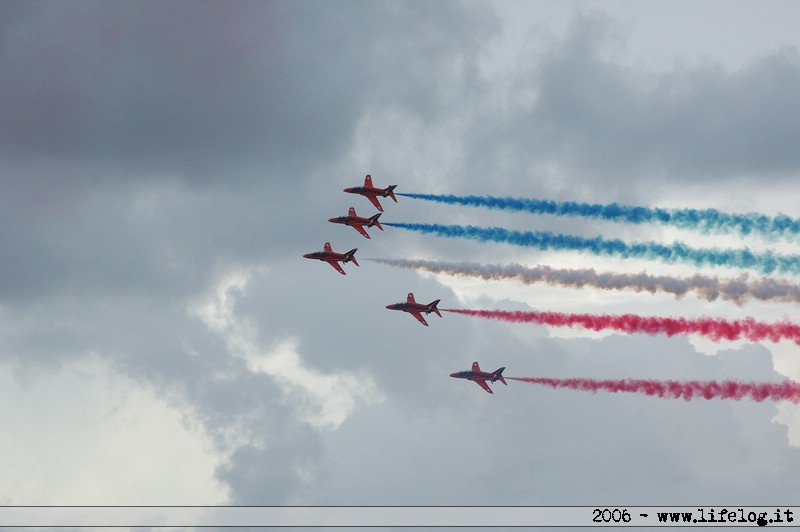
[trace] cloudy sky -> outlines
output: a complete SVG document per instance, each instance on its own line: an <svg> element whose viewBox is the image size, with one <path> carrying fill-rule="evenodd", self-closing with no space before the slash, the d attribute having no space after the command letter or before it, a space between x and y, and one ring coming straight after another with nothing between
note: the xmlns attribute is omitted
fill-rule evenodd
<svg viewBox="0 0 800 532"><path fill-rule="evenodd" d="M688 379L800 380L800 347L791 342L754 343L596 333L485 321L453 314L429 317L430 328L385 308L413 291L422 302L441 298L443 308L499 308L773 320L796 316L796 304L709 302L700 298L492 282L420 273L363 260L345 276L301 256L330 242L337 251L358 247L358 258L407 258L689 275L695 273L735 277L742 271L609 258L440 238L387 227L368 241L351 229L326 222L353 207L366 216L376 212L366 199L341 192L371 172L377 186L398 184L398 192L483 194L798 216L800 160L800 5L792 1L554 2L397 1L286 2L28 2L13 0L0 3L0 471L0 503L20 505L246 504L251 505L789 505L800 497L800 406L770 402L684 400L548 389L520 382L493 385L494 396L447 375L479 361L485 370L505 366L507 376ZM797 241L715 234L441 205L401 197L397 204L385 201L382 221L470 224L613 238L798 253Z"/></svg>

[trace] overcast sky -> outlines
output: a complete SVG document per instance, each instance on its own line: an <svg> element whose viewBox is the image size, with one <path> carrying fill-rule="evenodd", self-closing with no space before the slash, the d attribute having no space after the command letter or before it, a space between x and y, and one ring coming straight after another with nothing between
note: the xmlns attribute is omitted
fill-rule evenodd
<svg viewBox="0 0 800 532"><path fill-rule="evenodd" d="M591 333L485 321L454 314L428 317L430 328L385 307L413 291L421 302L443 299L440 306L774 319L797 316L796 305L756 302L744 304L620 291L578 290L422 274L362 260L343 277L325 264L301 258L329 241L339 251L359 247L357 258L413 258L687 275L738 276L743 272L443 239L388 227L368 241L351 229L326 222L354 207L365 216L376 211L365 198L342 193L371 173L378 187L396 183L398 192L482 194L800 216L800 35L800 4L789 1L541 1L139 2L0 2L0 420L0 503L20 505L250 504L255 505L790 505L800 500L800 406L770 402L665 400L643 396L554 390L514 381L487 394L474 384L447 377L477 361L488 371L505 365L507 376L689 379L800 380L800 347L792 343L708 342L695 338ZM402 197L384 201L383 221L470 224L593 236L799 253L797 241L721 235L442 205Z"/></svg>

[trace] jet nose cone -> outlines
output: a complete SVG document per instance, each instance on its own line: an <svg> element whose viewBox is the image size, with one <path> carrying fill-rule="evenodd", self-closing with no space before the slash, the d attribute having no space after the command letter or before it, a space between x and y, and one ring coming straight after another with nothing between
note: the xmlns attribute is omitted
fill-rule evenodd
<svg viewBox="0 0 800 532"><path fill-rule="evenodd" d="M457 378L458 374L456 373L452 373L448 376L452 377Z"/></svg>
<svg viewBox="0 0 800 532"><path fill-rule="evenodd" d="M334 222L334 223L336 222L336 218L329 218L328 221L330 222Z"/></svg>
<svg viewBox="0 0 800 532"><path fill-rule="evenodd" d="M343 189L344 192L352 192L353 189L350 187Z"/></svg>

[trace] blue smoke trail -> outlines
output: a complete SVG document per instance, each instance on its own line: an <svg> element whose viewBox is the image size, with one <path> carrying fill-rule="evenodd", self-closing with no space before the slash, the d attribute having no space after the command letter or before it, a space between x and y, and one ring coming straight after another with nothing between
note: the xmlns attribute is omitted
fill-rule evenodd
<svg viewBox="0 0 800 532"><path fill-rule="evenodd" d="M656 259L667 263L687 262L697 266L723 266L756 270L766 274L776 271L793 274L800 274L800 255L778 255L771 252L754 253L747 249L691 248L680 242L665 245L654 242L645 242L628 244L618 239L607 240L599 237L591 238L545 232L524 232L496 227L486 228L471 226L384 222L385 225L423 233L452 238L464 238L484 242L497 242L541 249L587 251L599 256L613 256L624 258Z"/></svg>
<svg viewBox="0 0 800 532"><path fill-rule="evenodd" d="M606 205L533 199L484 196L463 196L405 193L395 193L400 196L448 204L462 205L561 216L578 216L615 222L624 222L637 224L652 223L675 226L682 229L697 230L705 232L735 232L745 236L756 233L766 237L782 236L787 237L794 237L800 234L800 219L794 219L782 214L772 217L757 213L735 214L721 212L715 209L671 209L621 205L614 203Z"/></svg>

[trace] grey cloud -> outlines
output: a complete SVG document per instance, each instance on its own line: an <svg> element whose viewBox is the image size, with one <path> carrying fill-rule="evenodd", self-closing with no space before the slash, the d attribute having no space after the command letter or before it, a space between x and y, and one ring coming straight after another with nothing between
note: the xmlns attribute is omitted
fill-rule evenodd
<svg viewBox="0 0 800 532"><path fill-rule="evenodd" d="M295 419L295 405L286 402L281 390L271 377L251 371L245 362L230 352L222 338L208 330L200 320L187 314L183 308L147 299L114 296L103 298L82 298L79 303L70 299L49 298L46 308L29 305L25 311L17 305L13 314L3 313L5 326L0 331L0 352L3 364L9 364L24 382L92 353L109 360L112 366L146 387L153 386L158 396L183 413L189 427L207 436L217 454L231 453L230 461L219 466L219 480L232 483L232 502L251 497L247 473L241 471L243 459L262 447L259 463L288 464L283 468L259 472L261 483L272 486L271 490L257 492L264 503L285 504L287 495L303 488L302 477L288 463L304 464L319 453L315 432L305 427ZM244 469L252 471L252 464Z"/></svg>
<svg viewBox="0 0 800 532"><path fill-rule="evenodd" d="M322 504L556 505L563 504L677 504L717 504L753 497L752 482L771 487L752 504L788 504L800 486L788 472L799 463L800 451L786 445L786 428L768 421L777 409L770 403L665 400L601 393L595 394L552 390L517 382L496 386L492 397L474 385L440 376L437 397L426 409L399 397L381 407L357 412L341 430L326 437L331 474L317 490ZM696 354L686 341L615 336L601 341L570 340L566 341L543 340L534 345L510 341L490 352L468 354L483 360L502 356L509 376L592 376L637 377L647 372L674 378L694 377L719 378L732 365L727 353L715 358ZM754 346L742 349L740 356L750 360L737 368L742 372L771 373L762 348ZM393 423L378 431L382 419L393 419ZM363 435L360 439L350 439L351 432Z"/></svg>
<svg viewBox="0 0 800 532"><path fill-rule="evenodd" d="M40 4L40 12L8 28L3 63L5 95L0 113L6 126L0 135L6 154L103 160L158 172L169 170L194 178L237 180L237 174L224 171L240 158L285 169L286 163L301 164L300 155L312 151L319 157L330 156L347 137L336 133L353 128L354 107L363 91L351 76L332 76L336 70L349 71L348 46L320 48L333 39L345 44L355 38L336 25L310 24L302 19L309 15L312 22L324 20L324 5L316 13L306 4L245 2L223 7L216 2L162 4L155 2L121 6L100 2L80 2L67 7L52 2ZM285 48L280 45L282 31L294 38Z"/></svg>
<svg viewBox="0 0 800 532"><path fill-rule="evenodd" d="M67 7L53 1L34 5L6 4L0 72L4 93L0 106L0 150L7 155L2 164L0 281L0 297L7 300L55 291L150 291L184 294L210 277L221 262L258 261L293 248L292 242L331 226L323 219L339 212L322 213L318 221L296 206L297 197L307 197L309 207L329 204L338 187L319 188L312 177L341 157L366 106L398 103L425 117L447 99L447 88L464 80L462 72L449 66L455 59L467 69L481 42L486 11L444 2L429 3L359 2L330 6L307 2L244 2L223 8L215 2L161 4L154 1L121 7L103 2L83 1ZM412 38L405 23L416 26ZM324 236L307 245L321 245Z"/></svg>
<svg viewBox="0 0 800 532"><path fill-rule="evenodd" d="M309 190L313 172L343 156L364 106L396 101L424 117L440 105L452 78L462 76L461 70L449 70L452 58L477 53L483 19L463 6L444 2L411 4L386 2L330 5L300 2L242 3L223 7L219 3L113 5L102 2L79 2L68 6L47 2L35 5L4 4L0 78L4 93L0 107L1 193L0 303L6 325L0 343L3 359L30 376L93 352L102 355L127 375L151 385L210 436L219 452L231 452L231 460L218 469L219 478L230 485L232 502L283 504L304 497L304 470L316 471L322 452L316 432L296 421L294 405L284 403L273 379L250 371L244 361L230 354L224 340L186 313L186 306L228 268L259 263L275 270L268 283L295 280L301 253L333 237L320 236L323 228L338 236L324 219L338 212L309 214L305 207L340 190ZM290 320L272 319L261 337L264 348L295 334L306 336L301 313L308 292L290 282L293 292L276 292L282 299L265 298L267 312L248 314L245 302L236 311L259 317L282 307ZM327 330L336 343L327 349L312 335L300 354L317 368L363 368L359 359L383 338L370 332L356 351L334 334L342 325ZM381 368L386 359L375 359L368 369ZM403 363L402 351L393 352L397 364ZM413 36L405 25L417 20ZM391 297L405 297L405 286ZM426 355L420 349L410 364ZM319 287L331 281L319 275ZM427 71L441 71L430 80Z"/></svg>
<svg viewBox="0 0 800 532"><path fill-rule="evenodd" d="M459 26L482 27L477 16L447 2L424 3L362 2L333 5L304 2L241 2L223 7L217 2L163 4L151 1L124 6L86 0L67 7L51 1L24 8L13 3L5 20L3 51L0 58L4 96L0 105L0 147L7 156L102 160L128 165L148 172L170 170L191 179L238 180L232 168L267 168L296 176L308 171L318 162L335 156L349 141L365 98L384 97L420 106L424 115L437 108L450 81L453 58L462 56L465 44L475 53L479 39ZM454 26L442 32L439 24L445 20Z"/></svg>
<svg viewBox="0 0 800 532"><path fill-rule="evenodd" d="M323 451L318 434L309 428L294 425L287 427L278 427L278 434L271 434L270 441L264 448L247 445L238 448L229 461L218 472L218 478L234 488L231 504L238 505L292 505L311 504L312 500L308 498L309 485L313 485L320 471L324 471L321 455Z"/></svg>
<svg viewBox="0 0 800 532"><path fill-rule="evenodd" d="M754 112L761 103L772 115L795 101L796 57L787 50L734 74L703 65L658 75L650 85L593 50L606 42L609 22L580 17L570 37L521 74L518 88L535 88L540 94L533 107L495 114L476 66L483 45L498 29L485 5L445 2L275 3L193 4L26 3L4 3L0 80L9 97L0 100L0 149L5 155L0 183L0 351L4 359L34 374L89 352L102 353L128 375L154 385L231 456L216 472L231 488L231 501L242 504L526 504L593 503L604 493L610 503L694 503L713 487L724 503L753 492L748 483L756 474L769 488L763 497L797 493L797 451L787 446L785 429L768 421L776 411L771 404L671 401L546 390L515 382L489 396L474 385L446 377L478 359L484 367L507 365L507 375L774 377L765 350L751 346L715 359L702 356L677 339L551 340L543 330L523 342L505 325L448 315L424 329L410 317L383 309L413 290L420 300L440 298L455 306L453 294L437 281L365 263L343 275L300 256L330 240L336 249L359 247L359 256L401 256L414 251L449 259L473 259L488 247L420 238L389 229L370 240L324 221L352 204L365 214L372 208L339 192L340 170L360 180L369 169L351 170L354 130L367 113L390 109L420 123L424 134L451 120L459 152L451 162L463 175L429 176L486 190L499 168L511 169L497 187L524 192L537 161L554 161L592 187L619 192L627 178L696 168L712 177L752 168L780 174L797 163L781 142L769 161L716 160L748 138L733 126L767 133L766 117ZM316 371L369 372L386 396L385 403L359 409L336 430L320 433L301 423L273 380L229 353L225 341L185 311L190 299L201 296L228 267L261 266L233 310L257 324L259 347L267 349L291 337L303 361ZM403 198L383 218L423 215L438 219L463 215L447 210L432 211ZM424 173L412 152L388 180ZM795 132L790 111L780 133L787 139ZM367 159L380 160L383 145L368 145ZM728 482L719 488L718 472L733 463ZM724 112L741 100L746 104L729 118ZM707 123L695 116L708 103Z"/></svg>
<svg viewBox="0 0 800 532"><path fill-rule="evenodd" d="M800 137L800 56L796 47L777 50L731 72L710 60L646 74L614 60L616 46L623 42L618 22L598 12L577 14L566 37L542 53L540 61L524 65L517 89L533 91L536 97L530 110L500 118L491 134L502 135L505 140L499 144L485 138L486 145L497 154L490 164L501 163L496 157L509 151L520 157L514 164L535 169L556 166L566 182L579 182L597 189L613 186L614 195L640 193L665 183L727 182L733 179L790 179L800 166L800 160L793 141Z"/></svg>

